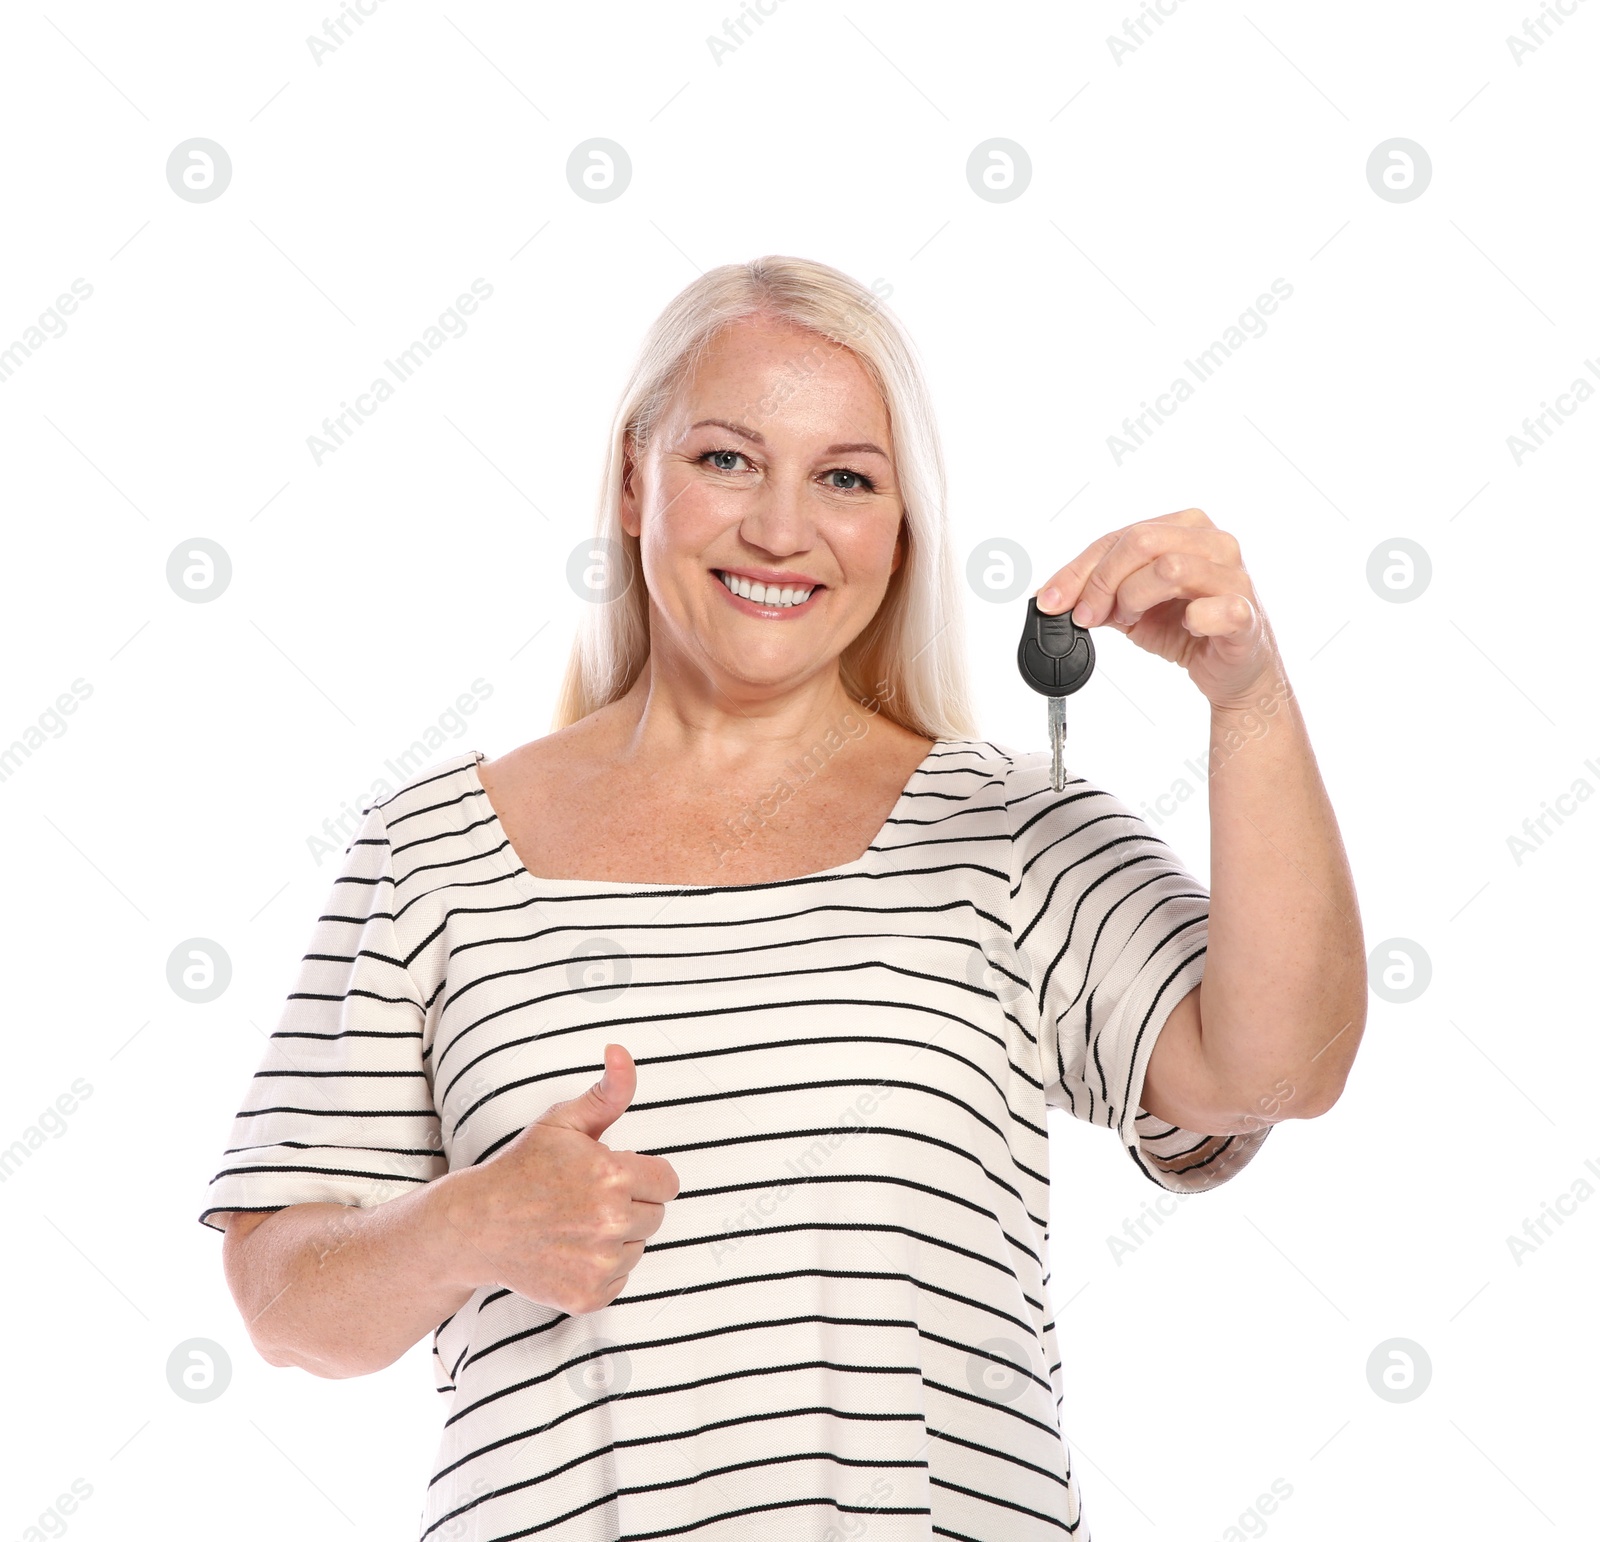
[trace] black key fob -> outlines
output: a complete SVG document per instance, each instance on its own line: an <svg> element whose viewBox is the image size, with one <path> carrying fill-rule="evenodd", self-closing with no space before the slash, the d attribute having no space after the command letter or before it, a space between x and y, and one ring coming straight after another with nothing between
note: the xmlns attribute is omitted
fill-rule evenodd
<svg viewBox="0 0 1600 1542"><path fill-rule="evenodd" d="M1062 697L1074 693L1086 683L1094 669L1095 653L1089 629L1081 627L1072 619L1070 610L1057 614L1041 613L1035 597L1030 597L1025 625L1017 653L1018 668L1025 682L1035 691L1050 697Z"/></svg>

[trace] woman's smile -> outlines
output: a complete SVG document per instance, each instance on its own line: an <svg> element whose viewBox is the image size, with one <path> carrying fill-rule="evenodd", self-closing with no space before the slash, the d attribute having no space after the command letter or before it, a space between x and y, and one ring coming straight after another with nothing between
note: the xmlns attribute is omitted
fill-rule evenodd
<svg viewBox="0 0 1600 1542"><path fill-rule="evenodd" d="M729 569L713 568L712 576L730 604L742 613L763 619L791 619L811 612L827 587L804 575L760 569Z"/></svg>

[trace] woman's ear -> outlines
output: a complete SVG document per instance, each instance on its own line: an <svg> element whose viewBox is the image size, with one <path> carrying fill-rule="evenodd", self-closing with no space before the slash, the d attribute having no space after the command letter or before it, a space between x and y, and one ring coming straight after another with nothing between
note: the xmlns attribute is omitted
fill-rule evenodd
<svg viewBox="0 0 1600 1542"><path fill-rule="evenodd" d="M636 469L632 436L627 434L624 439L624 454L620 508L620 523L627 534L636 538L640 535Z"/></svg>
<svg viewBox="0 0 1600 1542"><path fill-rule="evenodd" d="M891 575L898 570L903 560L909 541L909 533L906 519L903 515L901 522L897 531L891 564Z"/></svg>

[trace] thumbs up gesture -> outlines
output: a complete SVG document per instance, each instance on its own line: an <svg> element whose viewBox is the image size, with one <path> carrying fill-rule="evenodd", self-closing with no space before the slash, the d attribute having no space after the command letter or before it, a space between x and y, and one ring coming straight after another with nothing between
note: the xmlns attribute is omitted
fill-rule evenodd
<svg viewBox="0 0 1600 1542"><path fill-rule="evenodd" d="M666 1204L680 1192L676 1171L664 1158L611 1149L599 1139L629 1105L636 1091L637 1069L625 1046L607 1044L603 1076L579 1096L555 1104L488 1161L438 1179L456 1188L443 1212L462 1278L475 1286L500 1285L535 1302L572 1315L598 1310L621 1293L649 1238L662 1225Z"/></svg>

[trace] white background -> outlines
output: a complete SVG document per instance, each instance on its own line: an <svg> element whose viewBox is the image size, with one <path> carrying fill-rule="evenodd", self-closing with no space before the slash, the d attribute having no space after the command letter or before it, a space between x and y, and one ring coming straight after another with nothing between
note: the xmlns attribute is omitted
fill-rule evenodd
<svg viewBox="0 0 1600 1542"><path fill-rule="evenodd" d="M1586 1199L1520 1264L1506 1243L1546 1203L1600 1181L1591 946L1596 800L1585 801L1518 863L1506 840L1578 781L1600 787L1592 650L1598 403L1583 403L1519 466L1506 440L1600 356L1594 180L1600 5L1583 4L1520 64L1506 42L1529 12L1517 3L1235 7L1188 0L1119 63L1108 46L1132 5L779 4L720 64L706 43L728 11L694 4L438 7L386 0L320 65L308 46L324 8L83 4L4 15L2 349L80 278L94 294L0 385L6 590L0 746L23 737L77 678L92 694L0 783L10 994L0 1145L20 1139L79 1077L93 1090L0 1184L11 1415L1 1535L409 1538L442 1416L423 1344L382 1374L338 1383L261 1363L223 1285L220 1235L196 1224L205 1189L332 876L306 842L480 677L493 692L444 754L503 751L545 732L578 607L564 563L590 526L606 425L644 328L697 271L770 252L806 255L883 282L926 362L946 444L957 551L1003 535L1027 548L1037 583L1108 529L1194 504L1237 537L1286 656L1355 870L1368 946L1401 937L1432 960L1430 986L1407 1005L1377 998L1344 1099L1322 1119L1281 1123L1248 1171L1175 1211L1119 1264L1105 1240L1159 1195L1103 1130L1056 1119L1053 1260L1062 1346L1081 1359L1063 1407L1095 1540L1591 1535L1599 1201ZM1181 672L1102 629L1098 677L1070 706L1069 764L1140 810L1205 755L1206 704ZM1042 746L1044 709L1014 674L1018 609L965 589L968 650L987 738ZM306 439L478 277L493 298L320 467ZM1117 465L1106 440L1279 277L1294 295L1143 447ZM604 205L575 197L564 172L572 147L598 135L627 148L633 181ZM229 990L195 1006L168 987L167 957L187 938L215 938L233 961ZM196 135L226 147L233 180L214 202L188 203L167 185L168 154ZM225 1346L233 1376L223 1397L191 1404L168 1389L167 1356L194 1337ZM232 583L212 604L185 603L166 582L169 555L199 536L229 553ZM1396 135L1427 149L1433 180L1412 202L1385 201L1367 183L1368 154ZM1033 179L1014 201L986 202L966 182L971 149L997 136L1026 148ZM1421 1344L1433 1370L1424 1395L1394 1404L1368 1386L1367 1357L1391 1337ZM1403 536L1432 559L1426 592L1400 603L1368 585L1369 554ZM1203 880L1209 870L1203 797L1154 826ZM1276 1478L1293 1494L1268 1516L1252 1509ZM49 1516L74 1479L87 1499Z"/></svg>

